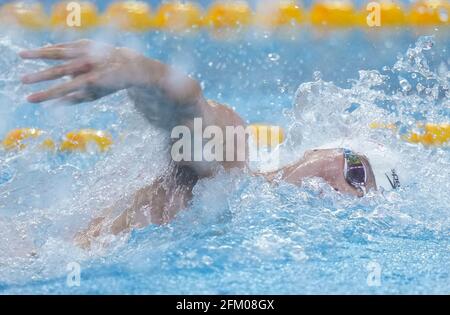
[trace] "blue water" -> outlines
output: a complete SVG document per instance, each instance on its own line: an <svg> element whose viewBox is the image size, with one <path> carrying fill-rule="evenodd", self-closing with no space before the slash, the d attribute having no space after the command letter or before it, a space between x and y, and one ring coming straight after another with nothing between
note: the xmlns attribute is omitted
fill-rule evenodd
<svg viewBox="0 0 450 315"><path fill-rule="evenodd" d="M371 33L358 30L321 34L308 28L285 36L249 31L232 40L221 41L202 33L186 36L158 33L140 35L94 32L82 34L31 33L21 30L3 31L0 38L0 139L15 127L39 127L57 140L70 130L88 127L110 131L116 142L107 154L57 154L42 152L32 143L20 153L0 151L0 292L4 294L21 293L193 293L229 294L392 293L450 293L450 153L448 148L429 148L407 144L387 131L375 131L364 127L374 120L394 121L403 129L412 128L418 121L448 122L450 113L449 92L449 32L445 29L379 31ZM396 192L372 193L360 199L339 195L318 179L310 179L301 188L283 183L272 185L259 178L236 172L200 181L195 188L193 203L168 226L153 226L116 238L102 235L102 245L88 252L73 246L72 237L103 209L150 182L167 163L167 135L149 125L134 109L124 92L90 104L69 107L53 102L42 105L27 104L24 97L38 88L19 84L20 74L45 67L45 62L20 60L16 55L19 50L78 37L88 37L134 48L150 56L175 65L200 80L207 97L229 104L249 122L267 122L281 125L288 133L284 160L295 159L294 153L343 137L356 137L380 141L394 149L414 175L411 184ZM81 267L80 286L71 287L67 281L71 262ZM294 94L301 84L307 92L308 104L294 104ZM381 279L374 286L370 276L378 270ZM303 139L298 138L298 125L301 120ZM322 116L309 119L311 112ZM426 34L434 38L418 38Z"/></svg>

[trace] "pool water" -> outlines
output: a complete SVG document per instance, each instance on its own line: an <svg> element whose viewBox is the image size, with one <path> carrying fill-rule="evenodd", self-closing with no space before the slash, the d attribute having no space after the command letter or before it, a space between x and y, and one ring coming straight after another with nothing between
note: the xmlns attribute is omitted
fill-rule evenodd
<svg viewBox="0 0 450 315"><path fill-rule="evenodd" d="M280 37L249 31L231 40L218 40L205 33L183 36L155 32L146 34L114 34L96 31L83 34L35 33L19 30L4 32L0 37L0 139L14 128L33 127L42 129L55 139L60 139L67 131L83 128L106 130L113 135L115 144L108 153L75 154L48 153L31 144L21 152L0 151L0 290L3 294L50 293L88 294L130 293L197 294L430 293L448 294L450 290L450 154L448 147L429 148L405 142L386 130L373 130L367 127L373 121L395 122L401 131L412 130L418 121L446 123L450 117L448 54L449 32L444 29L405 30L370 33L359 30L318 33L310 28ZM397 152L413 175L409 183L396 192L373 192L360 199L339 195L319 179L310 179L300 188L282 182L274 186L260 178L236 171L200 181L195 187L193 203L167 226L151 226L116 238L107 235L89 252L73 245L72 236L105 208L149 183L167 163L167 135L147 123L136 111L125 93L121 92L93 103L70 107L53 102L41 105L26 104L25 95L47 84L32 88L18 83L22 74L45 67L44 61L21 61L16 54L19 50L83 36L132 47L148 55L179 67L200 81L207 97L229 104L249 123L260 122L278 124L286 130L287 140L282 146L282 159L287 163L297 158L306 149L345 137L382 142ZM79 286L71 284L73 271L80 267ZM293 101L298 88L304 101L299 105Z"/></svg>

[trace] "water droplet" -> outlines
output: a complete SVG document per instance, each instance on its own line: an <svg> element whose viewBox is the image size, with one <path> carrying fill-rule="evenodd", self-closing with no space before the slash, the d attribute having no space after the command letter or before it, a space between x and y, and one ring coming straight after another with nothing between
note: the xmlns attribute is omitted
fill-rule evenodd
<svg viewBox="0 0 450 315"><path fill-rule="evenodd" d="M420 83L419 82L416 86L416 90L420 93L426 88Z"/></svg>
<svg viewBox="0 0 450 315"><path fill-rule="evenodd" d="M9 168L5 166L0 166L0 185L10 182L13 179L14 175L13 171Z"/></svg>
<svg viewBox="0 0 450 315"><path fill-rule="evenodd" d="M434 46L434 42L432 36L422 36L418 41L417 46L421 48L423 50L429 50Z"/></svg>
<svg viewBox="0 0 450 315"><path fill-rule="evenodd" d="M403 92L408 92L412 89L411 85L405 78L399 77L399 83L401 87Z"/></svg>
<svg viewBox="0 0 450 315"><path fill-rule="evenodd" d="M322 76L321 72L319 71L315 71L313 74L313 79L314 81L318 81L321 80Z"/></svg>
<svg viewBox="0 0 450 315"><path fill-rule="evenodd" d="M269 53L268 55L268 59L271 61L275 62L279 60L280 59L280 55L279 55L275 53Z"/></svg>

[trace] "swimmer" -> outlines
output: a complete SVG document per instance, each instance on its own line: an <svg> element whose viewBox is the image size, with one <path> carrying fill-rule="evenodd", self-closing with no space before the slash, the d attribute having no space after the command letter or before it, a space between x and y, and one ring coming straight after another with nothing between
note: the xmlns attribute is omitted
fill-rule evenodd
<svg viewBox="0 0 450 315"><path fill-rule="evenodd" d="M72 80L57 84L47 90L29 95L28 101L34 103L56 100L72 104L93 101L121 90L126 90L138 110L153 124L170 132L176 126L186 126L192 129L194 118L203 118L203 128L210 126L217 126L223 130L228 126L245 128L245 124L239 115L230 108L204 97L199 83L169 66L124 47L116 47L87 40L55 45L33 50L21 52L20 56L25 59L42 59L63 61L63 63L37 73L25 75L22 79L23 84L30 84L57 79L68 76ZM130 206L117 217L111 215L113 209L106 210L103 216L93 221L87 230L77 235L76 242L87 249L95 238L104 233L118 234L132 229L145 227L150 224L166 224L182 209L186 208L192 197L192 190L199 179L214 176L220 168L227 170L236 168L249 171L247 161L204 162L194 161L173 162L172 166L154 182L136 192ZM339 193L361 197L368 191L378 189L370 162L365 156L345 148L328 148L308 151L293 164L270 173L258 174L272 181L276 178L300 186L305 178L318 177L324 180Z"/></svg>

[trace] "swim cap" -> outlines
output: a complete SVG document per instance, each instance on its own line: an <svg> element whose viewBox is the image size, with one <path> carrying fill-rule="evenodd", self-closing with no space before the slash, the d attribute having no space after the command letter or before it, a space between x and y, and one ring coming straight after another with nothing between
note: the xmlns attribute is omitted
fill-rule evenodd
<svg viewBox="0 0 450 315"><path fill-rule="evenodd" d="M405 161L402 157L400 152L394 150L386 145L372 140L362 139L351 139L346 138L320 146L319 149L343 148L347 148L352 150L356 153L366 156L368 158L374 174L377 186L381 187L385 190L393 190L405 185L411 180L411 172L407 169Z"/></svg>

